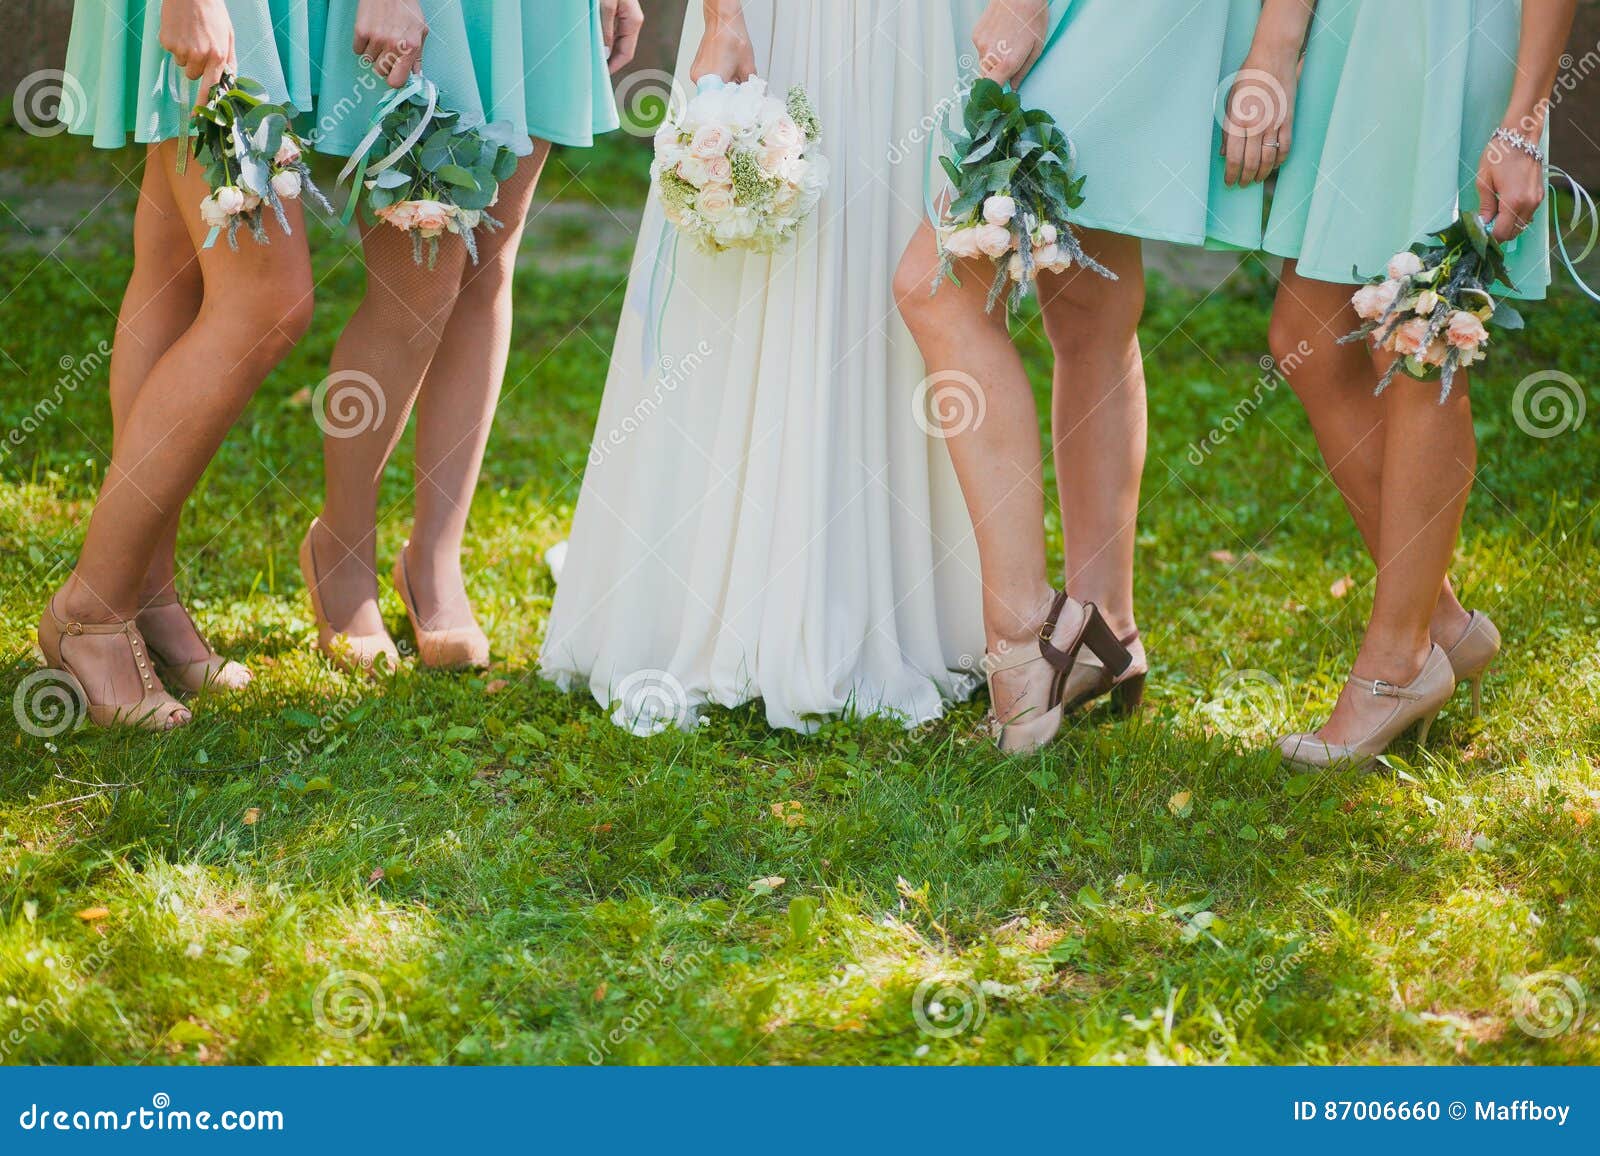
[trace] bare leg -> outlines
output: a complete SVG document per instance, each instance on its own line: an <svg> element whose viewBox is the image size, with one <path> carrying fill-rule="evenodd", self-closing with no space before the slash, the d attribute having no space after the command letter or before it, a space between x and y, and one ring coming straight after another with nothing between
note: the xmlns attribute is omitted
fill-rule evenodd
<svg viewBox="0 0 1600 1156"><path fill-rule="evenodd" d="M206 295L196 319L150 369L120 424L110 465L75 569L56 600L62 615L91 624L134 618L157 550L187 498L256 388L302 335L311 317L312 285L303 219L296 205L289 210L295 235L262 247L245 238L236 254L225 245L201 251L207 228L199 218L198 205L208 191L197 165L178 175L175 142L151 147L147 161L168 179L190 252L198 254ZM123 638L84 636L80 652L101 651L105 667L84 672L92 702L137 700L141 681Z"/></svg>
<svg viewBox="0 0 1600 1156"><path fill-rule="evenodd" d="M945 428L952 459L975 527L984 589L984 616L989 652L998 655L1030 644L1048 612L1053 590L1048 580L1043 525L1043 471L1037 408L1022 361L1010 338L1003 309L986 315L985 300L992 270L975 261L960 267L961 287L947 282L930 295L939 260L933 229L924 222L905 253L896 276L895 291L900 311L923 353L936 401L944 395L939 414L981 414L981 420L961 420ZM1047 705L1023 701L1026 681L1014 671L995 676L996 714L1003 719L1026 707Z"/></svg>
<svg viewBox="0 0 1600 1156"><path fill-rule="evenodd" d="M521 162L515 174L502 184L495 214L507 226L480 243L480 265L466 267L458 300L427 374L418 400L415 462L416 514L406 561L421 623L428 630L460 629L476 626L462 572L461 553L472 497L475 492L508 360L512 323L512 287L516 258L533 194L550 146L538 141L535 153Z"/></svg>
<svg viewBox="0 0 1600 1156"><path fill-rule="evenodd" d="M382 476L446 330L457 301L467 257L459 237L441 237L437 265L431 270L414 262L411 236L382 222L363 226L367 286L364 298L335 346L325 410L326 430L324 441L325 492L320 535L313 539L322 605L335 633L366 636L386 634L377 599L376 542L377 507Z"/></svg>
<svg viewBox="0 0 1600 1156"><path fill-rule="evenodd" d="M1370 388L1372 360L1360 344L1339 345L1338 339L1354 329L1348 322L1349 287L1300 277L1293 261L1285 264L1274 311L1270 343L1274 357L1305 408L1329 471L1372 557L1378 558L1385 437L1384 424L1385 403ZM1448 647L1461 637L1469 619L1447 577L1430 618L1430 633L1434 640Z"/></svg>
<svg viewBox="0 0 1600 1156"><path fill-rule="evenodd" d="M1332 428L1335 436L1376 441L1381 466L1375 493L1363 502L1358 495L1351 503L1373 521L1378 572L1373 611L1353 673L1403 686L1415 680L1433 644L1430 632L1476 470L1476 447L1466 374L1458 375L1449 401L1439 405L1436 385L1398 377L1378 401L1378 433L1362 432L1359 422L1340 423L1328 410L1360 393L1370 394L1383 367L1358 348L1361 371L1345 382L1345 393L1324 395L1306 387L1319 431ZM1317 323L1300 328L1297 317L1275 323L1276 343L1327 340L1327 331L1352 332L1358 323L1343 286L1313 286L1302 279L1303 300L1324 303L1329 310ZM1346 688L1320 737L1338 744L1362 738L1369 728L1362 720L1372 708L1372 697Z"/></svg>
<svg viewBox="0 0 1600 1156"><path fill-rule="evenodd" d="M1067 591L1081 601L1095 603L1119 638L1136 631L1133 588L1140 485L1145 462L1147 422L1144 371L1137 330L1144 306L1144 277L1140 240L1108 232L1086 231L1080 237L1087 253L1119 275L1114 283L1083 269L1041 277L1040 290L1044 324L1055 354L1053 434L1065 549ZM1142 650L1134 660L1143 668Z"/></svg>

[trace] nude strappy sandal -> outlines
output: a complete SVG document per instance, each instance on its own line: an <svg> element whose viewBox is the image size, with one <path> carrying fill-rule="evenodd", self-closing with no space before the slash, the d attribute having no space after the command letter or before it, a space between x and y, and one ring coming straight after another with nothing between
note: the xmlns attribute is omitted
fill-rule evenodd
<svg viewBox="0 0 1600 1156"><path fill-rule="evenodd" d="M1113 712L1123 717L1136 713L1142 705L1149 667L1136 670L1132 660L1121 675L1113 675L1093 654L1094 662L1087 656L1075 668L1068 680L1064 693L1065 713L1069 715L1086 708L1100 698L1109 696ZM1140 642L1140 633L1135 631L1117 639L1119 643L1132 657Z"/></svg>
<svg viewBox="0 0 1600 1156"><path fill-rule="evenodd" d="M93 725L104 728L123 728L165 731L188 724L188 709L169 694L155 677L145 643L132 620L104 624L84 623L64 620L55 612L53 595L38 626L38 643L48 666L68 682L86 708L87 717ZM90 699L83 681L75 670L70 652L71 639L84 636L105 636L124 635L142 679L142 697L135 703L97 704Z"/></svg>
<svg viewBox="0 0 1600 1156"><path fill-rule="evenodd" d="M1133 658L1114 635L1093 603L1081 604L1082 618L1076 634L1060 646L1056 635L1064 609L1075 602L1065 592L1059 592L1038 635L1038 653L1022 647L1016 654L986 654L991 702L996 701L993 680L994 673L1042 664L1032 676L1051 679L1046 709L1028 708L1006 719L993 718L997 746L1006 754L1024 754L1039 750L1058 737L1066 711L1064 694L1081 650L1087 645L1114 679L1126 672Z"/></svg>
<svg viewBox="0 0 1600 1156"><path fill-rule="evenodd" d="M176 605L182 610L195 634L207 648L208 656L198 661L183 663L170 662L156 647L147 642L146 646L163 680L188 694L197 694L207 690L239 691L248 686L254 678L248 668L238 662L226 659L214 651L185 606L176 597L169 600L146 603L139 614Z"/></svg>
<svg viewBox="0 0 1600 1156"><path fill-rule="evenodd" d="M426 667L450 671L484 670L490 666L490 643L485 633L477 626L444 630L424 630L415 608L416 603L411 587L406 559L410 544L408 540L403 546L395 562L391 576L396 590L405 609L417 642L419 661Z"/></svg>

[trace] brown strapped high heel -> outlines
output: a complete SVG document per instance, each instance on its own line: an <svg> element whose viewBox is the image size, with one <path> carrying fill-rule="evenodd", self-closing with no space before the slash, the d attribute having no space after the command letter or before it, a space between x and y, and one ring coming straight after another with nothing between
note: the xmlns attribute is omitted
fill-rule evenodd
<svg viewBox="0 0 1600 1156"><path fill-rule="evenodd" d="M1135 630L1116 640L1130 655L1130 661L1123 673L1115 675L1097 661L1084 661L1077 666L1069 679L1064 695L1065 713L1070 715L1089 706L1092 702L1109 695L1113 712L1120 716L1132 715L1141 709L1149 668L1136 670L1132 658L1140 640L1139 630Z"/></svg>
<svg viewBox="0 0 1600 1156"><path fill-rule="evenodd" d="M1094 604L1078 604L1064 592L1057 593L1045 623L1037 633L1038 653L1025 648L1013 655L991 654L986 656L991 702L996 702L993 674L1043 663L1036 675L1050 675L1049 709L1037 713L1030 707L1004 720L992 715L997 732L996 744L1006 754L1028 754L1049 744L1058 736L1066 711L1065 694L1081 650L1087 646L1114 678L1125 673L1133 657L1117 639ZM1069 605L1081 605L1082 617L1076 634L1060 646L1056 637L1062 615Z"/></svg>
<svg viewBox="0 0 1600 1156"><path fill-rule="evenodd" d="M248 668L215 652L182 602L175 597L170 600L146 603L140 610L141 619L147 612L173 606L179 607L197 637L208 651L207 657L194 662L180 663L171 661L147 641L146 646L163 679L189 694L197 694L210 689L229 691L243 690L254 679Z"/></svg>
<svg viewBox="0 0 1600 1156"><path fill-rule="evenodd" d="M103 728L130 728L157 731L167 731L187 724L190 720L188 709L166 692L153 673L146 645L132 620L103 624L65 621L55 612L53 595L38 626L38 643L48 666L66 680L84 706L90 723ZM74 637L124 635L142 680L142 697L135 703L99 704L92 702L67 650L68 640Z"/></svg>

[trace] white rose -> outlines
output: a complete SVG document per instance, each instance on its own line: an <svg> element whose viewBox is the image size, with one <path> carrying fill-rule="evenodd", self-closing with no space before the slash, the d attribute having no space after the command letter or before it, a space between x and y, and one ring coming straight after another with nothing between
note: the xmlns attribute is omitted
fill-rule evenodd
<svg viewBox="0 0 1600 1156"><path fill-rule="evenodd" d="M211 195L222 212L229 215L233 215L242 212L245 206L245 195L241 189L231 186L225 186L218 189Z"/></svg>
<svg viewBox="0 0 1600 1156"><path fill-rule="evenodd" d="M681 177L697 188L702 188L711 182L712 178L708 161L695 156L690 156L679 164L678 172Z"/></svg>
<svg viewBox="0 0 1600 1156"><path fill-rule="evenodd" d="M1016 214L1016 202L1011 196L993 195L986 200L983 207L984 220L991 226L1008 226Z"/></svg>
<svg viewBox="0 0 1600 1156"><path fill-rule="evenodd" d="M981 255L982 251L977 242L978 228L967 228L953 231L944 237L944 247L946 252L959 259L973 259Z"/></svg>
<svg viewBox="0 0 1600 1156"><path fill-rule="evenodd" d="M1434 290L1426 290L1418 295L1414 307L1416 314L1423 316L1430 316L1437 308L1441 299Z"/></svg>
<svg viewBox="0 0 1600 1156"><path fill-rule="evenodd" d="M1038 239L1041 245L1051 245L1056 244L1059 239L1059 235L1056 228L1053 224L1046 222L1038 229Z"/></svg>
<svg viewBox="0 0 1600 1156"><path fill-rule="evenodd" d="M275 163L280 166L287 166L297 163L301 158L301 151L292 139L285 137L282 141L274 158Z"/></svg>
<svg viewBox="0 0 1600 1156"><path fill-rule="evenodd" d="M1035 263L1042 268L1053 269L1060 263L1062 254L1058 245L1052 243L1037 248L1034 252Z"/></svg>
<svg viewBox="0 0 1600 1156"><path fill-rule="evenodd" d="M302 185L302 180L298 172L291 170L285 170L274 175L271 180L272 189L280 199L287 200L297 199L301 195Z"/></svg>
<svg viewBox="0 0 1600 1156"><path fill-rule="evenodd" d="M1423 268L1422 260L1415 254L1409 251L1396 254L1389 262L1387 269L1389 279L1398 280L1420 273Z"/></svg>
<svg viewBox="0 0 1600 1156"><path fill-rule="evenodd" d="M203 221L208 227L217 228L225 226L229 222L230 214L220 206L214 193L204 198L200 205L200 213Z"/></svg>

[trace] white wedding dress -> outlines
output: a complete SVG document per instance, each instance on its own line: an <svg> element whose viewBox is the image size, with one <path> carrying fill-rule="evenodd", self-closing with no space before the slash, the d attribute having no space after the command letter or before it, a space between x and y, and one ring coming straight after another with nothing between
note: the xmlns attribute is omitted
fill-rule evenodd
<svg viewBox="0 0 1600 1156"><path fill-rule="evenodd" d="M744 4L760 73L779 94L800 83L817 103L831 175L828 192L796 243L771 256L703 255L684 242L668 293L662 210L654 195L646 211L593 445L541 657L542 672L564 689L586 686L618 723L643 734L693 722L706 704L733 706L759 697L770 725L809 731L821 716L891 714L910 726L940 715L948 701L971 693L983 644L978 563L970 522L943 442L927 435L916 414L924 372L916 346L896 314L891 287L896 262L922 216L926 134L955 98L957 61L949 5L918 0L756 0ZM684 88L703 27L699 4L691 1L677 72ZM659 350L652 335L664 300Z"/></svg>

